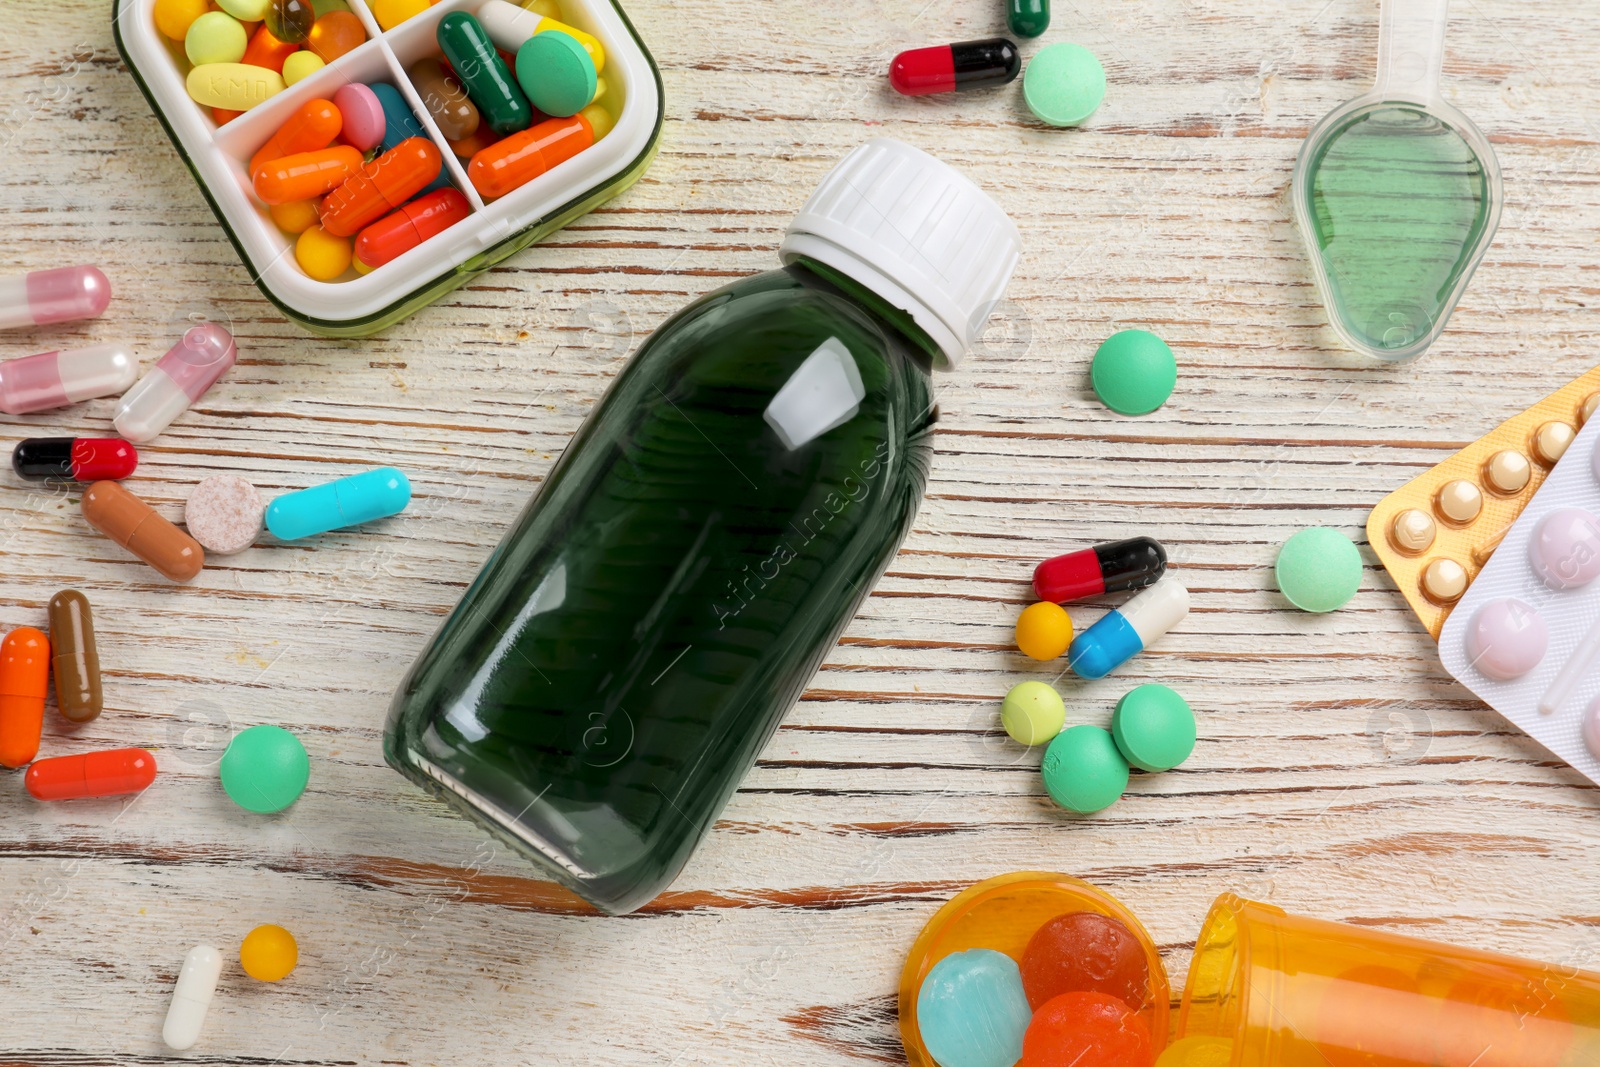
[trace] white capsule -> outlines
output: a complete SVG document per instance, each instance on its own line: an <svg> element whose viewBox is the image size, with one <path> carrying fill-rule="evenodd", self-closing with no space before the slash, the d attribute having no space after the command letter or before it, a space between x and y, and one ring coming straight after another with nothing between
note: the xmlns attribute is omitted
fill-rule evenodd
<svg viewBox="0 0 1600 1067"><path fill-rule="evenodd" d="M208 323L190 329L119 402L113 425L122 437L136 444L147 442L159 434L206 392L236 360L236 347L229 332L216 324Z"/></svg>
<svg viewBox="0 0 1600 1067"><path fill-rule="evenodd" d="M181 1051L191 1048L198 1039L222 969L223 956L215 947L201 944L191 949L185 959L180 972L163 1028L163 1039L170 1048Z"/></svg>

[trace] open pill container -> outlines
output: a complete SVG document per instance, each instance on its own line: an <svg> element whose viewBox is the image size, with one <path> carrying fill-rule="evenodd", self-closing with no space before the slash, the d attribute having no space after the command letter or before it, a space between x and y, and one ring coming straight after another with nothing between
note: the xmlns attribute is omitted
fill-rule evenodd
<svg viewBox="0 0 1600 1067"><path fill-rule="evenodd" d="M422 58L439 56L438 25L451 12L476 13L486 0L443 0L384 32L363 0L346 0L367 31L367 41L219 127L209 109L191 98L185 82L191 68L182 42L168 40L155 25L155 0L115 0L114 33L121 54L262 293L289 318L314 333L342 337L367 336L389 326L618 194L640 177L654 155L662 124L662 87L656 65L615 0L561 0L561 21L594 36L604 47L605 94L596 101L614 121L614 127L591 146L503 196L486 202L467 177L467 160L458 158L435 124L406 70ZM464 195L471 209L468 217L364 275L352 269L332 281L315 280L296 262L294 234L281 231L253 190L248 161L300 106L318 98L331 100L343 85L381 83L395 87L443 158L442 176Z"/></svg>

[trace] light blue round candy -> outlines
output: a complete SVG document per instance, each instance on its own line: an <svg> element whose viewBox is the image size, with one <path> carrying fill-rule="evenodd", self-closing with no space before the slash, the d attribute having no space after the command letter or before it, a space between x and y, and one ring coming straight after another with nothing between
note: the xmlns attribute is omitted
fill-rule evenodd
<svg viewBox="0 0 1600 1067"><path fill-rule="evenodd" d="M945 956L926 975L917 993L917 1024L925 1047L940 1067L1012 1067L1021 1058L1023 1036L1032 1017L1018 966L1012 958L996 950L975 948Z"/></svg>

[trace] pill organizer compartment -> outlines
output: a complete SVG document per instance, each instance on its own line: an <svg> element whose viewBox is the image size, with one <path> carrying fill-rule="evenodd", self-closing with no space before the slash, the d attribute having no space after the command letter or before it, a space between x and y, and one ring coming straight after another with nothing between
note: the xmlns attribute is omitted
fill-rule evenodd
<svg viewBox="0 0 1600 1067"><path fill-rule="evenodd" d="M655 65L620 8L608 0L562 0L562 20L597 37L606 49L606 93L598 103L616 119L615 128L588 149L505 196L486 204L466 177L465 161L457 158L426 111L405 69L422 57L440 55L435 32L440 18L454 10L476 11L484 0L444 0L383 34L361 0L347 0L370 34L367 42L220 128L186 92L185 69L153 23L154 0L118 0L114 9L114 33L125 60L261 291L288 317L311 331L331 336L366 336L385 328L604 202L637 180L654 155L662 120L661 84ZM364 276L351 271L329 283L305 275L293 256L295 236L281 232L254 195L246 169L249 158L305 100L331 97L342 85L383 82L396 86L443 157L444 172L471 204L471 216Z"/></svg>

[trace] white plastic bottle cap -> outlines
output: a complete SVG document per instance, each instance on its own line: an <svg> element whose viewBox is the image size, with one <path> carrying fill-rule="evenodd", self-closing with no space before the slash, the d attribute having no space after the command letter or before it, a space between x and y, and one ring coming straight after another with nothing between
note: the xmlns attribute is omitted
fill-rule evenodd
<svg viewBox="0 0 1600 1067"><path fill-rule="evenodd" d="M950 365L956 364L985 329L988 318L1000 300L1020 257L1020 236L1014 223L986 193L959 172L920 150L893 139L877 138L860 145L831 170L788 228L779 256L786 265L803 256L846 274L905 312L937 343Z"/></svg>

